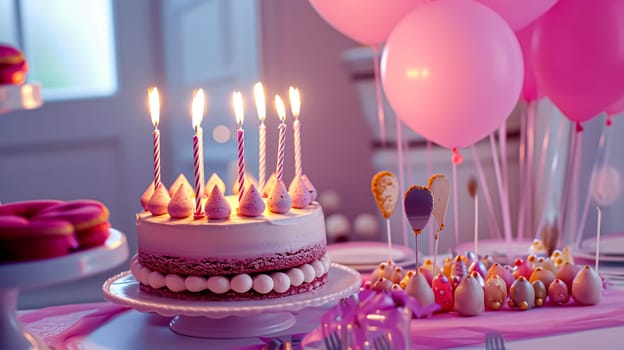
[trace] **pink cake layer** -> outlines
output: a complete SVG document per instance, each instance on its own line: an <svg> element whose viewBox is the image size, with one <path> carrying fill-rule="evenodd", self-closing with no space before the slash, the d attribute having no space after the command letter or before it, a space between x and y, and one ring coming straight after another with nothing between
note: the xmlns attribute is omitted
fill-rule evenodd
<svg viewBox="0 0 624 350"><path fill-rule="evenodd" d="M150 254L143 252L138 253L139 261L142 265L152 270L160 272L164 274L195 275L199 276L208 275L228 275L246 273L250 274L269 271L284 270L295 266L299 266L321 258L326 254L326 246L322 244L318 244L291 252L287 252L275 253L271 255L253 256L242 258L213 258L209 257L201 258L197 258L166 256L162 256Z"/></svg>
<svg viewBox="0 0 624 350"><path fill-rule="evenodd" d="M177 293L170 290L166 287L155 289L148 285L140 284L141 291L152 295L183 300L206 301L222 301L259 300L279 298L308 292L323 286L327 281L327 274L315 279L308 283L304 283L296 287L292 285L286 292L280 293L273 291L266 294L261 294L251 290L245 293L238 293L231 290L223 294L216 294L209 291L195 292L185 291Z"/></svg>

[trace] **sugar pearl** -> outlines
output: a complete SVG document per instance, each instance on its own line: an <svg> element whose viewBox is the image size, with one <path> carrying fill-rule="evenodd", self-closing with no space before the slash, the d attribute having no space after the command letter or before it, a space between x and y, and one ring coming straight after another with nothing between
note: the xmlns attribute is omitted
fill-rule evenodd
<svg viewBox="0 0 624 350"><path fill-rule="evenodd" d="M286 272L290 280L291 285L296 287L302 284L304 280L304 275L302 271L298 268L292 268Z"/></svg>
<svg viewBox="0 0 624 350"><path fill-rule="evenodd" d="M227 292L230 288L230 284L229 280L225 277L221 276L213 276L207 279L207 286L210 291L216 294L222 294Z"/></svg>
<svg viewBox="0 0 624 350"><path fill-rule="evenodd" d="M185 285L188 290L192 292L199 292L205 290L207 287L207 283L205 278L198 276L188 276L185 281Z"/></svg>
<svg viewBox="0 0 624 350"><path fill-rule="evenodd" d="M174 292L181 292L185 290L186 288L185 283L185 279L178 275L172 274L170 274L165 277L165 282L168 289Z"/></svg>
<svg viewBox="0 0 624 350"><path fill-rule="evenodd" d="M253 285L253 281L251 277L249 275L245 274L239 274L232 278L231 283L231 289L238 293L245 293L251 289Z"/></svg>
<svg viewBox="0 0 624 350"><path fill-rule="evenodd" d="M284 293L290 288L291 284L290 280L287 274L286 274L282 272L276 272L270 275L273 281L274 285L273 290L278 293Z"/></svg>
<svg viewBox="0 0 624 350"><path fill-rule="evenodd" d="M165 286L165 280L164 275L157 271L152 271L149 275L148 282L151 287L155 289L157 289L161 288Z"/></svg>
<svg viewBox="0 0 624 350"><path fill-rule="evenodd" d="M315 271L315 275L317 278L320 277L326 272L324 267L322 263L320 261L316 260L311 263L311 265Z"/></svg>
<svg viewBox="0 0 624 350"><path fill-rule="evenodd" d="M253 289L257 292L261 294L265 294L268 293L273 290L274 284L273 279L267 275L263 274L258 274L260 275L256 275L253 279Z"/></svg>
<svg viewBox="0 0 624 350"><path fill-rule="evenodd" d="M305 282L310 282L314 280L315 278L315 272L314 268L310 265L309 264L305 264L300 267L300 268L303 273Z"/></svg>

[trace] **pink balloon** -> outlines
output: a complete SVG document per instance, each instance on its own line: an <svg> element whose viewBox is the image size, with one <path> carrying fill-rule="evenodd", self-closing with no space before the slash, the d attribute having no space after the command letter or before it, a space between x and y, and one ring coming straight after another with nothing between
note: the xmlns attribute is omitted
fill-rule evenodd
<svg viewBox="0 0 624 350"><path fill-rule="evenodd" d="M310 0L310 2L320 16L337 30L354 40L366 45L376 45L384 42L392 30L401 18L416 7L422 4L426 0Z"/></svg>
<svg viewBox="0 0 624 350"><path fill-rule="evenodd" d="M615 115L624 112L624 96L621 97L623 98L621 98L614 103L608 107L607 107L605 111L606 111L608 115Z"/></svg>
<svg viewBox="0 0 624 350"><path fill-rule="evenodd" d="M551 99L571 121L581 122L588 120L596 116L618 100L624 93L624 0L562 0L536 24L533 41L533 57L534 67L540 91Z"/></svg>
<svg viewBox="0 0 624 350"><path fill-rule="evenodd" d="M383 87L390 103L399 118L415 131L432 141L449 148L471 145L497 128L509 115L518 99L522 85L523 75L522 53L516 37L505 21L490 9L472 0L440 0L413 11L398 24L388 39L383 52L381 68Z"/></svg>
<svg viewBox="0 0 624 350"><path fill-rule="evenodd" d="M524 28L540 17L556 4L558 0L477 0L493 10L503 17L514 31L517 31Z"/></svg>
<svg viewBox="0 0 624 350"><path fill-rule="evenodd" d="M530 103L540 98L538 94L537 84L532 61L532 50L531 41L535 25L531 23L531 25L521 30L516 32L516 35L520 44L522 52L524 64L524 77L521 95L522 99L527 102Z"/></svg>

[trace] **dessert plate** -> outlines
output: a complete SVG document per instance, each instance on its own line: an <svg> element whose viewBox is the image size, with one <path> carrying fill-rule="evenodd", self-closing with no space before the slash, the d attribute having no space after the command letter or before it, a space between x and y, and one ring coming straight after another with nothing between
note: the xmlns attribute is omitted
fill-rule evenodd
<svg viewBox="0 0 624 350"><path fill-rule="evenodd" d="M381 262L386 262L390 256L395 265L403 267L416 264L415 255L413 251L409 248L398 244L393 244L391 251L386 242L362 241L357 242L351 242L332 244L327 246L327 252L331 261L337 263L348 266L357 270L370 272L371 269L375 269Z"/></svg>
<svg viewBox="0 0 624 350"><path fill-rule="evenodd" d="M624 233L614 233L610 234L606 234L601 236L600 252L601 256L608 256L624 258ZM596 242L595 238L591 238L583 241L580 245L579 251L586 254L595 255L596 246Z"/></svg>
<svg viewBox="0 0 624 350"><path fill-rule="evenodd" d="M292 313L308 307L319 307L352 295L360 289L361 277L358 272L348 267L332 263L329 270L327 284L311 292L274 299L238 301L205 301L181 300L156 296L141 292L139 284L129 270L108 279L103 286L104 297L114 303L129 306L141 312L154 312L164 316L176 317L170 323L171 330L180 334L197 337L212 338L235 338L271 334L294 326L295 319Z"/></svg>

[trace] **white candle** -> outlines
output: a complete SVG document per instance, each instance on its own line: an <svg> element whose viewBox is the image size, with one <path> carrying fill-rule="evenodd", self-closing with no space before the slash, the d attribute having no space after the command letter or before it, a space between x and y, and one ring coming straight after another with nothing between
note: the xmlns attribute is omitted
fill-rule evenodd
<svg viewBox="0 0 624 350"><path fill-rule="evenodd" d="M154 189L159 185L161 181L160 162L160 133L158 129L160 113L159 93L156 87L154 87L148 90L149 107L151 119L154 126L153 137L154 166Z"/></svg>
<svg viewBox="0 0 624 350"><path fill-rule="evenodd" d="M261 192L264 187L266 178L266 128L265 124L266 114L266 106L265 95L263 87L261 82L257 82L254 87L254 92L255 100L258 116L260 122L259 129L259 172L258 176L259 184L259 189Z"/></svg>
<svg viewBox="0 0 624 350"><path fill-rule="evenodd" d="M597 214L597 228L596 239L595 260L595 269L598 274L599 266L600 244L601 226L601 211L600 207L596 206Z"/></svg>
<svg viewBox="0 0 624 350"><path fill-rule="evenodd" d="M301 143L301 133L300 128L301 128L299 120L301 102L300 104L300 95L298 89L291 86L289 89L289 97L290 101L291 111L295 120L293 124L294 138L295 167L295 174L298 178L303 175L302 168Z"/></svg>

